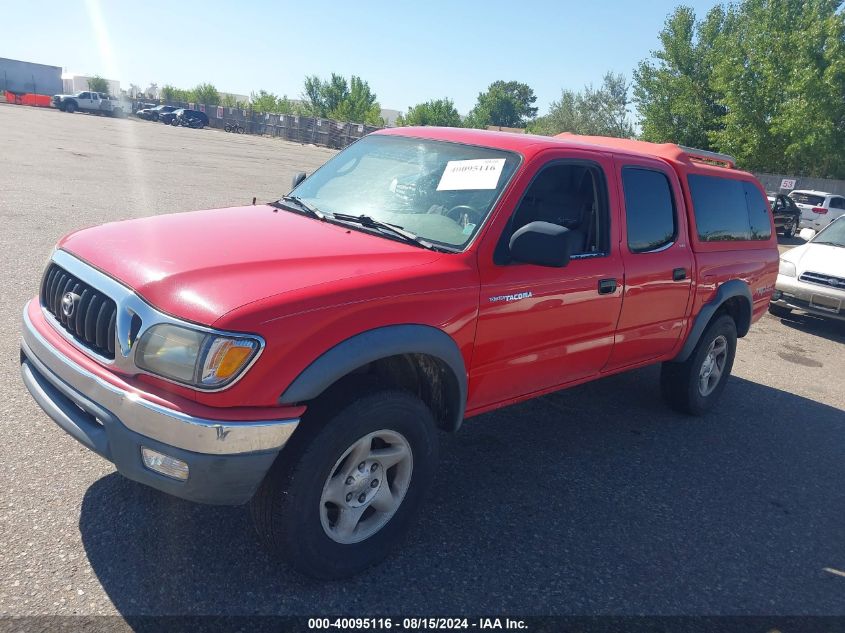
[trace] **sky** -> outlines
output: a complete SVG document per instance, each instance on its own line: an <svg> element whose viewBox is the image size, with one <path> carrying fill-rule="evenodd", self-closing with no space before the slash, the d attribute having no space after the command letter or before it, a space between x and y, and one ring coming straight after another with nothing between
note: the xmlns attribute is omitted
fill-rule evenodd
<svg viewBox="0 0 845 633"><path fill-rule="evenodd" d="M37 1L0 0L5 27L0 42L0 56L59 66L69 72L120 80L123 90L133 83L145 88L152 82L190 88L201 82L211 82L221 91L247 95L261 89L298 99L305 75L356 74L369 82L383 108L401 110L432 98L451 97L460 113L466 114L489 84L499 79L524 81L534 89L541 115L564 89L580 90L587 84L599 85L606 71L623 72L630 79L635 66L658 46L658 34L667 16L681 0L650 0L643 2L600 0L446 0L350 2L245 0L240 1L88 0ZM713 0L682 0L701 16L717 3Z"/></svg>

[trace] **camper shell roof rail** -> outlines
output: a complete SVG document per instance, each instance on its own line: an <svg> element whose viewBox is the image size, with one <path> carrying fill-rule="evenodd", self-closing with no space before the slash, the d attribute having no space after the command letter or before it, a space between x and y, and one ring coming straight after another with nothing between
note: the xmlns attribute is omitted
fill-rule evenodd
<svg viewBox="0 0 845 633"><path fill-rule="evenodd" d="M691 160L709 163L714 163L718 165L733 169L736 165L736 159L730 155L679 145L678 148L684 152Z"/></svg>

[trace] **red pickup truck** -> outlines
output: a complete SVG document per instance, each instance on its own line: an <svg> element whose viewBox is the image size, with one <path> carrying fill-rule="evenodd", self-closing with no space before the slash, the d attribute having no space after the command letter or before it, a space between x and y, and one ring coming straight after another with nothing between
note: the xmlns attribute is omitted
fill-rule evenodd
<svg viewBox="0 0 845 633"><path fill-rule="evenodd" d="M465 418L618 372L662 362L661 388L671 407L699 415L716 404L732 368L737 341L767 309L779 269L775 231L764 191L750 174L736 170L731 157L667 144L567 135L552 138L457 129L405 128L376 132L339 153L311 176L297 175L292 192L274 203L119 221L73 233L60 240L43 276L40 292L23 310L22 379L40 406L70 435L111 462L124 476L185 499L218 504L250 504L258 534L267 547L298 569L318 577L342 577L377 562L410 524L436 472L437 430L456 431Z"/></svg>

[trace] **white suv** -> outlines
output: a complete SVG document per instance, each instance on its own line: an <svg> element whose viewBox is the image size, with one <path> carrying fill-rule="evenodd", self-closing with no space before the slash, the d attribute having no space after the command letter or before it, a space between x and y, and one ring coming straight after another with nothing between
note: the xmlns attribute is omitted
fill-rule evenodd
<svg viewBox="0 0 845 633"><path fill-rule="evenodd" d="M787 195L794 201L801 211L800 228L812 228L817 232L829 225L831 221L845 214L845 197L831 193L812 190L794 190Z"/></svg>

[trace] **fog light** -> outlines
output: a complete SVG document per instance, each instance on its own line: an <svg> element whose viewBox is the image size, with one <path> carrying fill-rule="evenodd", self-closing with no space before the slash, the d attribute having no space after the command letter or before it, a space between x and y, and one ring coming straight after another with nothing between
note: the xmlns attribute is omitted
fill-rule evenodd
<svg viewBox="0 0 845 633"><path fill-rule="evenodd" d="M778 290L775 290L772 295L772 300L777 301L781 299L783 295L782 291Z"/></svg>
<svg viewBox="0 0 845 633"><path fill-rule="evenodd" d="M145 447L141 447L142 458L145 466L151 470L166 476L179 480L187 480L189 472L189 468L187 463L156 451Z"/></svg>

